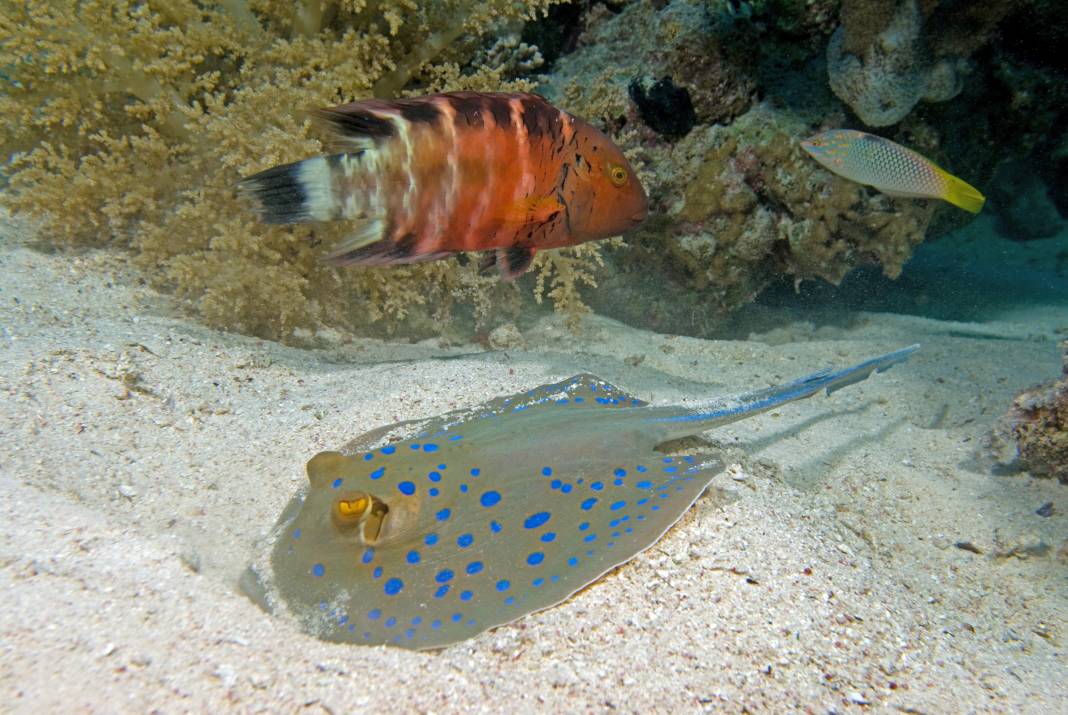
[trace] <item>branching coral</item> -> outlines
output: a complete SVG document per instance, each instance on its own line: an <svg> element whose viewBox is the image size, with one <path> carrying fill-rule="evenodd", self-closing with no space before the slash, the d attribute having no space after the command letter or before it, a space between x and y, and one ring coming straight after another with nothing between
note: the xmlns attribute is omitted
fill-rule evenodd
<svg viewBox="0 0 1068 715"><path fill-rule="evenodd" d="M529 83L508 84L500 78L510 68L483 66L470 73L459 69L479 48L474 39L506 20L530 17L556 0L413 1L343 0L221 0L217 4L185 0L31 0L0 6L1 110L8 119L2 130L10 186L2 198L13 210L43 218L49 240L58 245L125 246L153 280L190 301L214 325L285 340L322 324L358 328L383 319L395 324L420 309L441 315L456 298L472 304L484 319L493 287L470 266L454 262L388 271L327 269L317 261L323 246L339 238L345 226L281 229L259 226L233 196L232 185L240 175L319 152L306 110L368 96L398 95L416 79L429 89L529 89ZM558 294L562 309L573 310L578 297L567 291Z"/></svg>

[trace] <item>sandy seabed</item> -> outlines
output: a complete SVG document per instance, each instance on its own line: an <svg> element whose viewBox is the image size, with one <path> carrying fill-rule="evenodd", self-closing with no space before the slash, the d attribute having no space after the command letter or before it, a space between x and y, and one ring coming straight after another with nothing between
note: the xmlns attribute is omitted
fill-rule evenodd
<svg viewBox="0 0 1068 715"><path fill-rule="evenodd" d="M548 318L524 335L524 349L500 351L361 340L313 352L209 330L183 318L107 256L50 256L26 248L9 238L0 248L0 710L16 712L786 712L1067 712L1068 698L1068 487L1025 475L997 475L980 458L980 442L1017 390L1059 373L1056 339L1068 316L1056 309L992 323L959 324L891 314L855 313L835 327L788 326L747 341L708 341L653 334L593 316L575 336ZM737 461L658 544L565 603L438 652L328 644L304 635L289 620L268 616L237 591L235 581L303 480L307 458L385 423L426 417L588 371L647 399L665 403L768 386L831 364L845 364L916 342L924 346L908 363L829 397L804 401L710 433ZM1035 514L1051 501L1053 516Z"/></svg>

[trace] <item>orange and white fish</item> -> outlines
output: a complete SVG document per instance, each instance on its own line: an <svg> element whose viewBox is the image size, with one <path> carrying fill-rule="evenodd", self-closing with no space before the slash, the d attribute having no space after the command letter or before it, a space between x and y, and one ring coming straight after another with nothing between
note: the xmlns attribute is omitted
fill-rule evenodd
<svg viewBox="0 0 1068 715"><path fill-rule="evenodd" d="M947 172L921 155L905 147L882 137L855 130L835 129L815 135L801 142L801 146L817 161L832 172L856 182L870 186L890 196L899 197L942 199L972 213L979 213L985 202L985 197L974 187Z"/></svg>
<svg viewBox="0 0 1068 715"><path fill-rule="evenodd" d="M402 100L362 100L317 112L331 133L330 154L274 167L242 180L238 188L256 200L262 221L279 224L347 219L356 222L355 232L326 258L334 264L389 265L435 260L466 251L489 251L483 266L497 265L504 279L512 279L526 271L537 250L569 246L617 235L642 223L647 213L647 198L639 180L618 147L598 129L531 94L455 92Z"/></svg>

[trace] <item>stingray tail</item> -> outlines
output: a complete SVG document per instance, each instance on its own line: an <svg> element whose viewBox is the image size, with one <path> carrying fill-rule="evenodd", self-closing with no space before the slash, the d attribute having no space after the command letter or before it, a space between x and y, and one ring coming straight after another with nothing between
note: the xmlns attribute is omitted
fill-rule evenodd
<svg viewBox="0 0 1068 715"><path fill-rule="evenodd" d="M788 383L743 394L685 414L653 418L657 423L679 423L680 434L691 434L742 419L780 406L786 403L809 397L823 391L828 395L838 390L866 379L874 372L882 372L899 363L903 362L921 346L917 344L873 358L853 366L839 370L826 369Z"/></svg>

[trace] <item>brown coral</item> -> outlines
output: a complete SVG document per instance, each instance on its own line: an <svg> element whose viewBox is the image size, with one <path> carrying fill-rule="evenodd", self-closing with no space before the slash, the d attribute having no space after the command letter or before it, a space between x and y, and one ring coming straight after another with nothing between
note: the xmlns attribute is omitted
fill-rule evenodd
<svg viewBox="0 0 1068 715"><path fill-rule="evenodd" d="M1000 422L987 448L1006 445L1005 434L1009 435L1015 446L1015 466L1037 477L1056 478L1062 483L1068 484L1068 341L1063 341L1060 346L1064 368L1061 379L1024 390L1014 398L1012 407ZM1007 462L1004 453L999 461Z"/></svg>
<svg viewBox="0 0 1068 715"><path fill-rule="evenodd" d="M487 297L499 290L477 276L476 268L455 262L393 271L327 269L318 260L323 245L338 239L345 226L285 230L258 226L233 196L232 185L240 175L319 152L306 110L372 94L395 95L416 76L435 89L529 89L529 84L500 82L504 67L481 67L462 75L457 67L479 49L472 40L507 19L529 17L555 0L521 3L510 0L411 2L365 0L245 1L32 0L0 6L0 55L4 148L11 154L4 202L16 211L43 218L47 238L56 245L125 247L155 284L172 288L213 325L286 340L325 325L361 329L380 319L394 325L418 312L442 316L454 300L469 302L485 318ZM552 295L566 311L582 310L577 294L563 289Z"/></svg>

